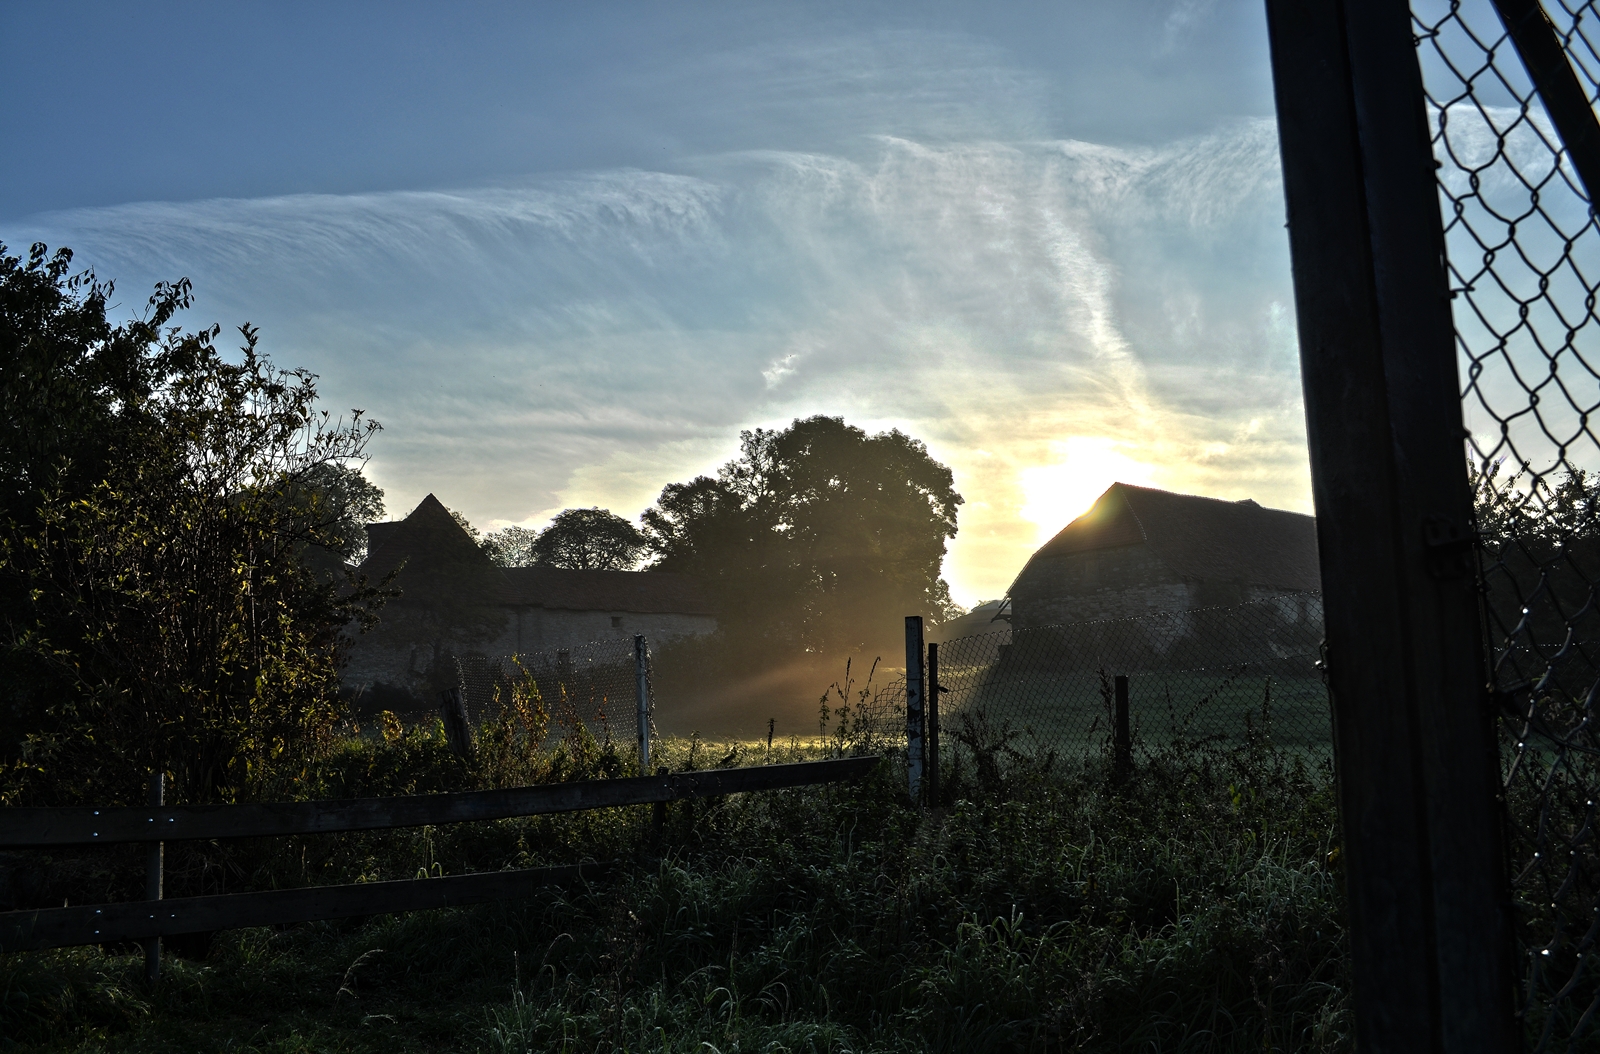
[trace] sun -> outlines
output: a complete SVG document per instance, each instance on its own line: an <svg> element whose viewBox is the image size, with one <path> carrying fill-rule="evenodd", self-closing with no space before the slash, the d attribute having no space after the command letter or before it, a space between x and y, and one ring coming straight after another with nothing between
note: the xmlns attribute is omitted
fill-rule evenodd
<svg viewBox="0 0 1600 1054"><path fill-rule="evenodd" d="M1024 469L1018 475L1023 498L1019 516L1037 526L1036 542L1042 542L1057 533L1068 523L1088 510L1102 493L1115 482L1145 485L1150 483L1156 471L1154 466L1138 460L1125 451L1131 444L1114 438L1079 436L1050 443L1053 462Z"/></svg>

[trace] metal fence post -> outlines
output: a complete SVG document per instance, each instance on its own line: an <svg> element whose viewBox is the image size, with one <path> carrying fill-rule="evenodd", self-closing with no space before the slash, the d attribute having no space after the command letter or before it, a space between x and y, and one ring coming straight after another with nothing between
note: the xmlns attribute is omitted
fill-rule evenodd
<svg viewBox="0 0 1600 1054"><path fill-rule="evenodd" d="M1442 1054L1514 1050L1510 921L1495 798L1498 783L1475 581L1471 572L1472 514L1439 200L1420 71L1408 6L1391 0L1266 0L1289 227L1313 495L1316 508L1352 953L1356 1048L1371 1052L1433 1051Z"/></svg>
<svg viewBox="0 0 1600 1054"><path fill-rule="evenodd" d="M648 648L644 635L634 635L638 752L639 774L644 775L649 771L650 723L650 706L648 672Z"/></svg>
<svg viewBox="0 0 1600 1054"><path fill-rule="evenodd" d="M1131 771L1131 739L1129 709L1129 678L1125 675L1116 675L1114 679L1113 762L1114 778L1119 781L1127 778Z"/></svg>
<svg viewBox="0 0 1600 1054"><path fill-rule="evenodd" d="M929 643L927 647L926 686L927 708L926 776L927 788L927 801L930 806L938 806L940 780L939 699L941 690L938 678L938 643Z"/></svg>
<svg viewBox="0 0 1600 1054"><path fill-rule="evenodd" d="M906 664L906 728L909 795L913 803L920 803L924 758L924 697L925 685L923 621L921 616L906 616L905 622Z"/></svg>
<svg viewBox="0 0 1600 1054"><path fill-rule="evenodd" d="M155 842L150 844L147 850L146 898L150 901L160 901L164 895L164 842ZM154 986L159 980L161 957L161 936L154 936L144 940L145 960L145 972L147 984ZM149 803L153 808L164 805L164 773L153 773L149 780Z"/></svg>

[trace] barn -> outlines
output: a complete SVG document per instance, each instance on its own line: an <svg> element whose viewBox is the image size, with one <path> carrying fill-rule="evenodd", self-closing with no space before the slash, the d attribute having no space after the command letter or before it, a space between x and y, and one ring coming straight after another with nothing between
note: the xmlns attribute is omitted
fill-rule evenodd
<svg viewBox="0 0 1600 1054"><path fill-rule="evenodd" d="M1253 500L1231 501L1116 483L1103 493L1088 512L1070 523L1031 557L1008 590L1012 627L1024 629L1225 605L1320 589L1315 519L1308 515L1262 507Z"/></svg>

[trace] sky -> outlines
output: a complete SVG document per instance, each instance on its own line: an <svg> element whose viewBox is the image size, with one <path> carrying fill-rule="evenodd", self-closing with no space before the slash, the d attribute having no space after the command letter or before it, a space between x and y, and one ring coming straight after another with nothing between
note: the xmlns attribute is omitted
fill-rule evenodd
<svg viewBox="0 0 1600 1054"><path fill-rule="evenodd" d="M1257 0L1014 3L332 4L43 4L1 4L0 238L13 253L40 239L117 282L119 312L138 313L154 281L189 276L198 297L186 325L253 323L278 364L312 369L329 408L360 408L383 424L368 469L397 517L430 492L483 527L540 526L563 507L599 505L633 518L669 483L711 470L737 452L739 430L827 412L869 429L902 428L952 468L965 503L944 572L962 604L1001 596L1030 553L1117 480L1310 512L1292 297L1263 8Z"/></svg>

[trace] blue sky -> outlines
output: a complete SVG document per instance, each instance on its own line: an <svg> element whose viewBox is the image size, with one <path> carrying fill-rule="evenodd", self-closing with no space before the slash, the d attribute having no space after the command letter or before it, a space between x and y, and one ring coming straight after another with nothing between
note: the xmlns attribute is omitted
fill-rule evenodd
<svg viewBox="0 0 1600 1054"><path fill-rule="evenodd" d="M1309 510L1289 272L1262 8L1256 1L1013 4L0 5L0 55L8 87L0 111L0 241L69 245L117 285L130 312L154 280L189 275L200 297L191 323L256 323L277 360L317 371L330 407L361 407L385 424L369 470L400 515L430 490L483 525L540 523L564 506L598 504L635 516L665 484L711 468L734 452L739 429L824 411L873 428L904 427L953 467L967 503L946 570L958 598L969 603L1001 593L1030 550L1117 479Z"/></svg>

